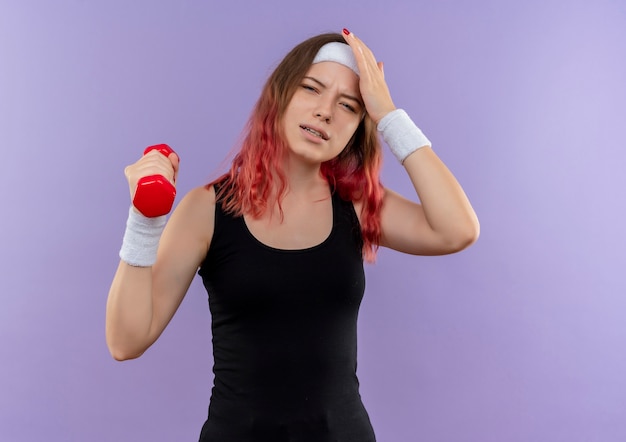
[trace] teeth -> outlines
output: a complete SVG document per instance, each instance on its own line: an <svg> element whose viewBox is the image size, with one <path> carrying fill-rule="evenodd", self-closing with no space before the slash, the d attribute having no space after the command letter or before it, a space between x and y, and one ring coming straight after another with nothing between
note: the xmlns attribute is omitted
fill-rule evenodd
<svg viewBox="0 0 626 442"><path fill-rule="evenodd" d="M304 129L317 136L318 137L323 138L323 135L319 132L312 129L308 127L304 127L303 125L303 129Z"/></svg>

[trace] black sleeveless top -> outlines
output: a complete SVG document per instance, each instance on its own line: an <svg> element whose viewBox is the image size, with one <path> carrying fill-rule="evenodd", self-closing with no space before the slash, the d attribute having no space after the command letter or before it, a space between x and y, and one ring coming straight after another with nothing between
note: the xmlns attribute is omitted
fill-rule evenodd
<svg viewBox="0 0 626 442"><path fill-rule="evenodd" d="M375 440L368 415L362 405L356 373L357 357L357 317L365 286L360 227L352 202L343 201L333 192L333 221L331 233L322 243L310 248L298 250L275 249L260 242L249 231L242 216L236 217L224 213L218 200L216 205L214 234L209 251L199 271L208 293L212 322L214 365L214 380L208 417L199 440L212 442L315 441L369 442Z"/></svg>

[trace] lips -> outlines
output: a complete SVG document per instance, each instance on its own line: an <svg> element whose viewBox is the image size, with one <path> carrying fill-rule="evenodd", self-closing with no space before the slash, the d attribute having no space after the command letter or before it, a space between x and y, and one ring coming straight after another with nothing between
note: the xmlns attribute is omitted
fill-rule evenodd
<svg viewBox="0 0 626 442"><path fill-rule="evenodd" d="M329 135L324 131L320 128L314 126L304 125L300 125L300 128L324 140L328 140L329 139Z"/></svg>

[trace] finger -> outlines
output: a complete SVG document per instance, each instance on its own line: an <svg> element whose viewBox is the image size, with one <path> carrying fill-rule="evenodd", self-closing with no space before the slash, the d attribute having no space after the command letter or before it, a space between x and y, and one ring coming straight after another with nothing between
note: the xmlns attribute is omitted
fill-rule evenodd
<svg viewBox="0 0 626 442"><path fill-rule="evenodd" d="M180 157L174 152L168 156L168 158L171 164L171 166L173 170L173 183L175 183L177 179L178 171L179 171Z"/></svg>
<svg viewBox="0 0 626 442"><path fill-rule="evenodd" d="M347 34L343 33L344 39L350 46L353 51L360 73L361 79L373 79L380 76L384 81L384 75L381 75L382 71L372 51L353 33Z"/></svg>
<svg viewBox="0 0 626 442"><path fill-rule="evenodd" d="M145 176L156 175L162 175L172 182L174 181L178 167L178 160L177 156L172 156L171 159L163 155L155 150L150 152L145 155L134 164L125 168L125 173L128 178L138 179Z"/></svg>
<svg viewBox="0 0 626 442"><path fill-rule="evenodd" d="M179 168L180 158L175 152L172 152L168 157L169 160L175 172L177 172Z"/></svg>
<svg viewBox="0 0 626 442"><path fill-rule="evenodd" d="M364 51L359 39L355 35L355 34L351 32L344 28L342 35L343 35L345 41L351 48L357 61L357 64L360 65L365 61Z"/></svg>
<svg viewBox="0 0 626 442"><path fill-rule="evenodd" d="M365 62L370 62L374 65L377 65L375 57L373 53L367 45L358 37L353 33L344 28L344 34L343 32L344 39L351 47L355 53L356 58L361 54ZM348 34L345 33L348 32Z"/></svg>
<svg viewBox="0 0 626 442"><path fill-rule="evenodd" d="M180 161L178 156L174 151L167 156L164 155L159 151L155 149L150 151L141 158L138 162L146 166L151 167L156 167L161 168L165 170L177 170Z"/></svg>

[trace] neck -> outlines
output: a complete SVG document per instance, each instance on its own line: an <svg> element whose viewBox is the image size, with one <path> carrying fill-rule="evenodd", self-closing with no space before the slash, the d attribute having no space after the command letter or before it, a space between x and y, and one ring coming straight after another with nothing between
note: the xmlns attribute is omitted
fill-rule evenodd
<svg viewBox="0 0 626 442"><path fill-rule="evenodd" d="M288 155L284 163L284 171L287 181L288 193L303 195L313 192L318 193L320 188L327 189L328 185L326 180L322 175L320 169L320 164L310 163L299 161Z"/></svg>

